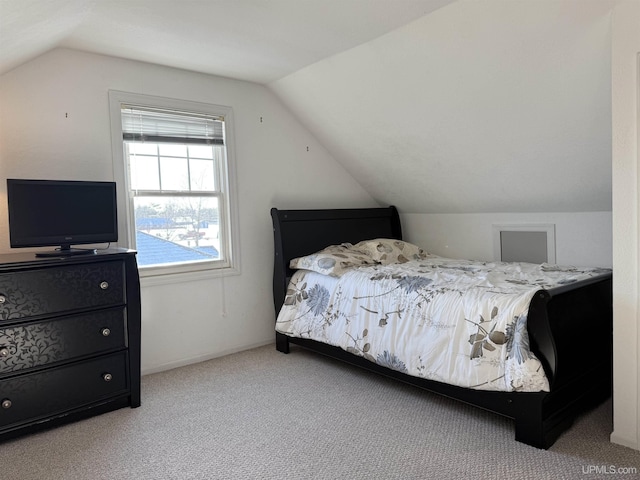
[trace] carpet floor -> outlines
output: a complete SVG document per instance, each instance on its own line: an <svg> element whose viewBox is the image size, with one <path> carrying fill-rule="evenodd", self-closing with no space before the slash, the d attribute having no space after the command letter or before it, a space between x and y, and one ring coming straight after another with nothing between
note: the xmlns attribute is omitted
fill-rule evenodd
<svg viewBox="0 0 640 480"><path fill-rule="evenodd" d="M610 400L584 415L546 452L515 441L512 420L390 380L293 346L290 355L281 354L271 345L143 377L141 408L126 408L64 426L0 443L0 479L54 480L273 479L511 479L554 479L640 478L640 452L608 442L613 423Z"/></svg>

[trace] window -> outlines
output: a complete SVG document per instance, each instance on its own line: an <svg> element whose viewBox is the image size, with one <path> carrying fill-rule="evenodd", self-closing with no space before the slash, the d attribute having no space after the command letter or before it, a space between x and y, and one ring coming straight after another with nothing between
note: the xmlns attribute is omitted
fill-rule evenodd
<svg viewBox="0 0 640 480"><path fill-rule="evenodd" d="M233 198L230 179L232 162L230 145L231 109L224 107L116 92L110 92L111 114L114 155L121 152L122 159L115 158L116 179L122 187L119 203L127 214L123 222L127 247L137 249L142 276L148 275L197 271L235 269L234 246Z"/></svg>

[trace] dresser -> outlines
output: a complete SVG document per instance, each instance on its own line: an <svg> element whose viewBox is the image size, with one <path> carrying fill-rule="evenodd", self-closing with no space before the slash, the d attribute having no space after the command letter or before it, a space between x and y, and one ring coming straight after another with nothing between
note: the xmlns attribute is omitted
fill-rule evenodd
<svg viewBox="0 0 640 480"><path fill-rule="evenodd" d="M0 255L0 440L50 427L124 407L140 407L140 335L141 331L139 279L135 252L123 249L100 250L95 254L37 259L33 253L24 253Z"/></svg>

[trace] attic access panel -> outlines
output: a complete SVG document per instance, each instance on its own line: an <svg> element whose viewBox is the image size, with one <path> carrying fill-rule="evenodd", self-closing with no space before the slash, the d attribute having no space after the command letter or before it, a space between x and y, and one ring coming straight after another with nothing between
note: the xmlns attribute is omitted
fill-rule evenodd
<svg viewBox="0 0 640 480"><path fill-rule="evenodd" d="M498 261L513 262L547 263L556 264L555 241L555 224L500 224L493 225L494 259Z"/></svg>

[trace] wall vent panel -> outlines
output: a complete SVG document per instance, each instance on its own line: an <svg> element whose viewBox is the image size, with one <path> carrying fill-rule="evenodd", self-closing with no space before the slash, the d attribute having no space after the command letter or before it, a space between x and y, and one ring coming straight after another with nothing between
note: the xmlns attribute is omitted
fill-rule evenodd
<svg viewBox="0 0 640 480"><path fill-rule="evenodd" d="M507 225L493 225L494 259L498 261L513 262L546 263L556 264L555 241L555 224L523 224Z"/></svg>

